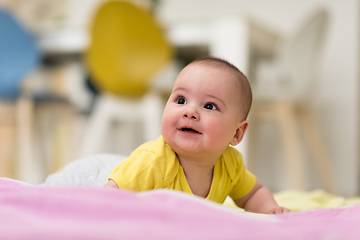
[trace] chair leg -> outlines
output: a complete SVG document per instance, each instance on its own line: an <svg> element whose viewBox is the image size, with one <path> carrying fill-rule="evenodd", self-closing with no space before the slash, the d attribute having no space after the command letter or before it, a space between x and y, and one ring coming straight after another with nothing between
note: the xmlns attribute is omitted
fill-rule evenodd
<svg viewBox="0 0 360 240"><path fill-rule="evenodd" d="M17 135L16 137L17 141L17 148L16 177L19 180L35 184L39 183L42 180L39 173L40 169L41 169L40 162L35 161L34 156L34 144L33 146L34 138L33 134L34 128L34 121L33 123L34 115L34 110L33 101L29 98L24 97L19 99L16 104L16 113Z"/></svg>
<svg viewBox="0 0 360 240"><path fill-rule="evenodd" d="M15 150L15 133L14 128L15 130L15 125L14 121L8 121L4 120L6 121L1 121L0 126L0 177L5 177L12 178L14 177L13 166L14 168Z"/></svg>
<svg viewBox="0 0 360 240"><path fill-rule="evenodd" d="M144 105L143 114L144 120L143 118L144 132L144 138L145 142L150 141L156 140L161 134L161 125L162 113L164 109L164 104L163 100L159 94L155 94L149 93L144 99Z"/></svg>
<svg viewBox="0 0 360 240"><path fill-rule="evenodd" d="M163 101L160 95L148 93L143 99L120 98L109 94L105 94L99 97L94 110L85 129L78 157L83 157L89 155L98 153L104 141L112 121L115 120L121 123L128 122L133 123L139 121L141 121L144 127L144 142L155 140L161 135L161 118L164 107ZM131 129L130 128L125 131L121 132L128 136L128 140L127 144L131 144L134 131L130 133ZM135 147L131 147L132 151Z"/></svg>
<svg viewBox="0 0 360 240"><path fill-rule="evenodd" d="M54 143L53 149L52 160L49 164L50 168L48 170L52 173L57 171L73 160L72 146L76 143L73 140L74 134L75 114L71 106L61 104L56 106L58 110L54 114L56 119L53 123L52 139Z"/></svg>
<svg viewBox="0 0 360 240"><path fill-rule="evenodd" d="M259 123L264 120L273 122L277 120L276 111L273 105L269 105L265 103L259 102L254 102L252 108L251 112L249 116L249 121L250 123L248 133L246 133L248 138L247 139L248 141L247 152L246 167L251 171L256 172L257 166L257 156L256 151L257 153L256 145L257 147L260 132L258 126L254 125Z"/></svg>
<svg viewBox="0 0 360 240"><path fill-rule="evenodd" d="M104 141L111 122L113 117L112 110L113 112L112 103L108 101L108 98L101 96L99 96L93 112L89 118L87 125L85 128L79 151L78 157L83 157L94 154L99 153L101 145Z"/></svg>
<svg viewBox="0 0 360 240"><path fill-rule="evenodd" d="M297 132L296 116L295 107L291 102L279 102L277 105L277 116L281 131L283 141L284 149L284 153L285 161L289 172L288 173L291 179L293 186L298 190L306 190L305 174L302 162L303 158L301 153L300 144Z"/></svg>
<svg viewBox="0 0 360 240"><path fill-rule="evenodd" d="M326 190L334 194L339 194L338 187L335 180L335 175L333 171L331 163L326 150L316 121L313 114L309 108L302 107L300 110L300 119L304 128L305 134L315 160L317 167L319 173L321 178L322 183Z"/></svg>

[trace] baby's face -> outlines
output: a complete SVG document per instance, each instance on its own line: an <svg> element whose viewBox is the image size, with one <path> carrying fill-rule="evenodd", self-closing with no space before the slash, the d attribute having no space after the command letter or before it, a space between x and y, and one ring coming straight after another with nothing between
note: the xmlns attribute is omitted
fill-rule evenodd
<svg viewBox="0 0 360 240"><path fill-rule="evenodd" d="M179 154L221 154L231 142L241 121L240 114L240 87L238 81L230 71L211 66L201 65L196 63L188 66L179 74L174 84L172 93L167 103L163 114L162 123L162 134L167 144Z"/></svg>

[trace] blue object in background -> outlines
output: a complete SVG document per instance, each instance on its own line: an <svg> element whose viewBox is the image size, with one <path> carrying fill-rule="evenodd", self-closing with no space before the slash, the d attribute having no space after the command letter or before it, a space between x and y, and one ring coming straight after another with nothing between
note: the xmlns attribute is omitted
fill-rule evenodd
<svg viewBox="0 0 360 240"><path fill-rule="evenodd" d="M40 57L34 40L30 34L15 20L13 16L0 8L0 99L15 99L19 94L19 85L28 72L36 68L39 63Z"/></svg>

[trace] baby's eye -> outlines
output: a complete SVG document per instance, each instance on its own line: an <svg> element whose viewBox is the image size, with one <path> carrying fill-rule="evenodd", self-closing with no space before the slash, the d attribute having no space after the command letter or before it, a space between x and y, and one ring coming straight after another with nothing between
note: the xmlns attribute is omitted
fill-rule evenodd
<svg viewBox="0 0 360 240"><path fill-rule="evenodd" d="M204 107L205 109L214 110L218 110L218 107L213 103L207 103Z"/></svg>
<svg viewBox="0 0 360 240"><path fill-rule="evenodd" d="M176 103L179 104L186 104L186 102L185 98L180 96L180 97L177 98Z"/></svg>

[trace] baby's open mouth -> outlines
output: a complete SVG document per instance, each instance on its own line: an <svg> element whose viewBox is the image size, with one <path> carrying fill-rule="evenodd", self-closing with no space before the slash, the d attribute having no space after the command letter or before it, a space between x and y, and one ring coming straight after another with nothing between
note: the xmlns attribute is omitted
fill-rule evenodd
<svg viewBox="0 0 360 240"><path fill-rule="evenodd" d="M197 133L201 133L191 128L181 128L180 130L184 132Z"/></svg>

